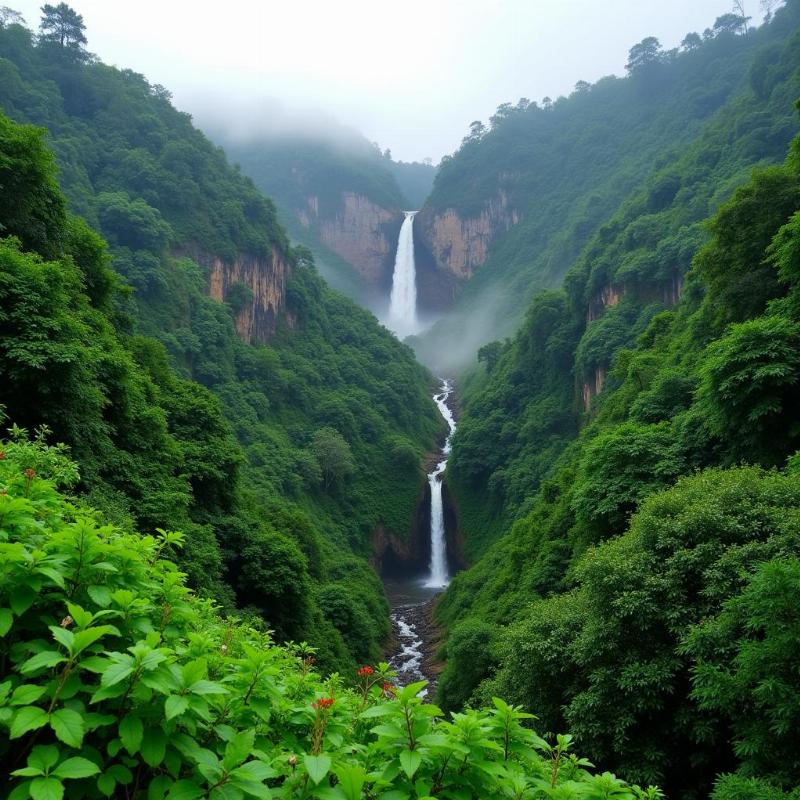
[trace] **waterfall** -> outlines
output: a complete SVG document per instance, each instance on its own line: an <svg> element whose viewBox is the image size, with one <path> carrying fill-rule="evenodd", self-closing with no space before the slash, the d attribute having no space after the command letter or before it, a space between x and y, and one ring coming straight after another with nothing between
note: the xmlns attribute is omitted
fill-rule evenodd
<svg viewBox="0 0 800 800"><path fill-rule="evenodd" d="M448 573L444 514L442 492L442 476L445 470L451 447L451 439L456 427L454 416L446 402L453 390L450 382L443 378L439 393L432 397L449 428L441 454L442 458L437 465L428 475L431 497L431 515L430 526L431 548L430 574L424 586L431 588L443 588L449 583Z"/></svg>
<svg viewBox="0 0 800 800"><path fill-rule="evenodd" d="M416 285L413 232L413 221L416 211L405 212L405 219L400 230L391 289L388 327L401 339L418 332L418 325L416 311Z"/></svg>

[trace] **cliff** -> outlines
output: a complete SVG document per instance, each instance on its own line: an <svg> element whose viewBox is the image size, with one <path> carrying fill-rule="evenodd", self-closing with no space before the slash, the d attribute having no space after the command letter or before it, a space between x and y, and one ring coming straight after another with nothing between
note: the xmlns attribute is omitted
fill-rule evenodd
<svg viewBox="0 0 800 800"><path fill-rule="evenodd" d="M246 343L265 343L274 332L278 314L285 309L286 284L291 272L291 266L285 255L274 246L269 257L258 257L242 252L231 262L198 248L189 248L181 254L188 255L207 270L208 277L207 292L211 298L221 303L229 299L229 293L232 287L238 285L246 287L249 292L243 302L237 304L235 326L239 338Z"/></svg>
<svg viewBox="0 0 800 800"><path fill-rule="evenodd" d="M510 206L506 192L501 189L487 201L480 213L473 217L462 217L453 207L434 212L425 209L419 214L420 233L432 255L437 267L460 281L469 280L477 269L485 263L491 243L498 235L507 231L520 220L520 213Z"/></svg>
<svg viewBox="0 0 800 800"><path fill-rule="evenodd" d="M307 196L305 207L297 210L297 217L304 227L315 232L323 244L353 266L366 285L373 290L381 290L390 287L396 239L403 217L399 210L386 208L374 202L364 195L348 190L340 192L338 207L331 217L321 214L319 197L315 195Z"/></svg>

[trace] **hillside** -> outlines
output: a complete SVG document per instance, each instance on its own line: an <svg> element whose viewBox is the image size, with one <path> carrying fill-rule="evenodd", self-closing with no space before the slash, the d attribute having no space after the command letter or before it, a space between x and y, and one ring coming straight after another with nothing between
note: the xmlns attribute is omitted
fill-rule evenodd
<svg viewBox="0 0 800 800"><path fill-rule="evenodd" d="M627 78L606 77L592 85L581 83L569 97L545 103L502 104L486 126L474 127L453 157L442 160L431 195L419 215L418 260L431 277L421 283L421 293L437 297L450 292L452 310L415 346L423 361L439 369L465 366L483 343L513 334L538 290L557 287L588 243L631 197L653 188L655 205L670 200L671 185L655 186L656 177L694 148L710 148L709 138L725 145L725 150L712 152L729 163L699 165L716 171L713 194L694 210L696 220L711 212L758 163L779 163L795 129L791 109L798 87L791 79L798 55L789 41L796 26L796 5L792 2L767 24L750 30L747 37L721 27L699 42L689 38L680 51L651 55L651 62L634 66Z"/></svg>
<svg viewBox="0 0 800 800"><path fill-rule="evenodd" d="M319 130L253 135L248 138L212 131L213 135L259 188L275 200L282 220L295 241L311 249L321 272L328 282L380 315L384 313L390 291L397 238L405 209L421 204L433 183L434 168L425 164L396 162L356 132L327 120Z"/></svg>
<svg viewBox="0 0 800 800"><path fill-rule="evenodd" d="M89 58L81 47L33 41L30 31L18 24L0 29L0 108L15 120L44 126L55 154L62 199L40 133L3 120L4 187L3 232L21 238L22 252L8 239L5 292L2 403L11 422L31 429L46 424L52 437L69 445L81 471L80 492L122 526L183 531L187 537L182 562L195 587L271 626L280 638L307 639L320 646L320 663L329 670L378 656L389 625L383 590L369 563L377 529L407 539L424 485L421 462L440 426L428 393L430 377L374 318L325 286L305 253L295 253L271 203L172 105L165 89ZM37 277L37 259L60 259L47 279ZM108 239L108 248L83 220Z"/></svg>
<svg viewBox="0 0 800 800"><path fill-rule="evenodd" d="M704 796L719 773L764 777L789 791L800 779L787 721L797 719L797 681L786 670L796 651L783 634L798 550L798 373L797 223L800 206L800 139L795 138L784 165L759 168L724 202L753 162L770 161L772 142L752 132L769 128L771 118L760 104L798 94L799 5L791 3L774 19L784 41L772 50L760 97L736 103L736 116L718 117L680 157L669 160L599 229L567 275L563 288L537 294L516 336L481 350L482 368L464 384L463 410L447 475L472 567L455 578L439 607L439 619L450 628L439 698L449 708L499 693L534 711L547 728L570 727L594 761L642 781L659 782L671 797Z"/></svg>

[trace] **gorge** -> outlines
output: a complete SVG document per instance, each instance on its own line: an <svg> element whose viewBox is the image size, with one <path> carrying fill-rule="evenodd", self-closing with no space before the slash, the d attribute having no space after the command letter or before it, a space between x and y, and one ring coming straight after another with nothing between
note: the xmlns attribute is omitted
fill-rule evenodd
<svg viewBox="0 0 800 800"><path fill-rule="evenodd" d="M800 95L800 0L766 3L762 25L730 13L668 50L651 36L631 48L625 75L580 82L564 97L502 104L438 164L403 164L361 134L328 127L212 142L161 86L87 52L81 17L67 5L44 6L38 34L3 6L0 16L0 796L21 800L127 797L131 800L376 800L515 798L519 800L800 800L800 616L800 137L795 102Z"/></svg>

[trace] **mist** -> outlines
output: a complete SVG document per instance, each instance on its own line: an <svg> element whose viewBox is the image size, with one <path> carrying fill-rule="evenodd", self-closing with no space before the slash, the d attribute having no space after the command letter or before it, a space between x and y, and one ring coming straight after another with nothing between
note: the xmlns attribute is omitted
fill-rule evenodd
<svg viewBox="0 0 800 800"><path fill-rule="evenodd" d="M355 128L403 161L438 159L454 151L474 119L486 120L499 104L524 96L534 100L568 94L579 79L592 82L607 74L622 74L629 47L646 36L656 35L667 49L678 44L687 31L701 31L732 6L729 0L616 0L611 4L590 3L585 0L499 0L488 7L483 0L408 0L403 5L347 0L334 4L305 1L278 4L236 0L204 13L186 3L110 0L74 0L74 8L85 17L90 50L107 63L136 70L172 92L177 107L194 115L199 126L218 126L222 117L242 133L271 129L268 119L279 108L278 120L303 120L300 131L328 136L331 118ZM34 30L38 25L40 0L11 0ZM744 3L755 22L759 17L759 0Z"/></svg>

